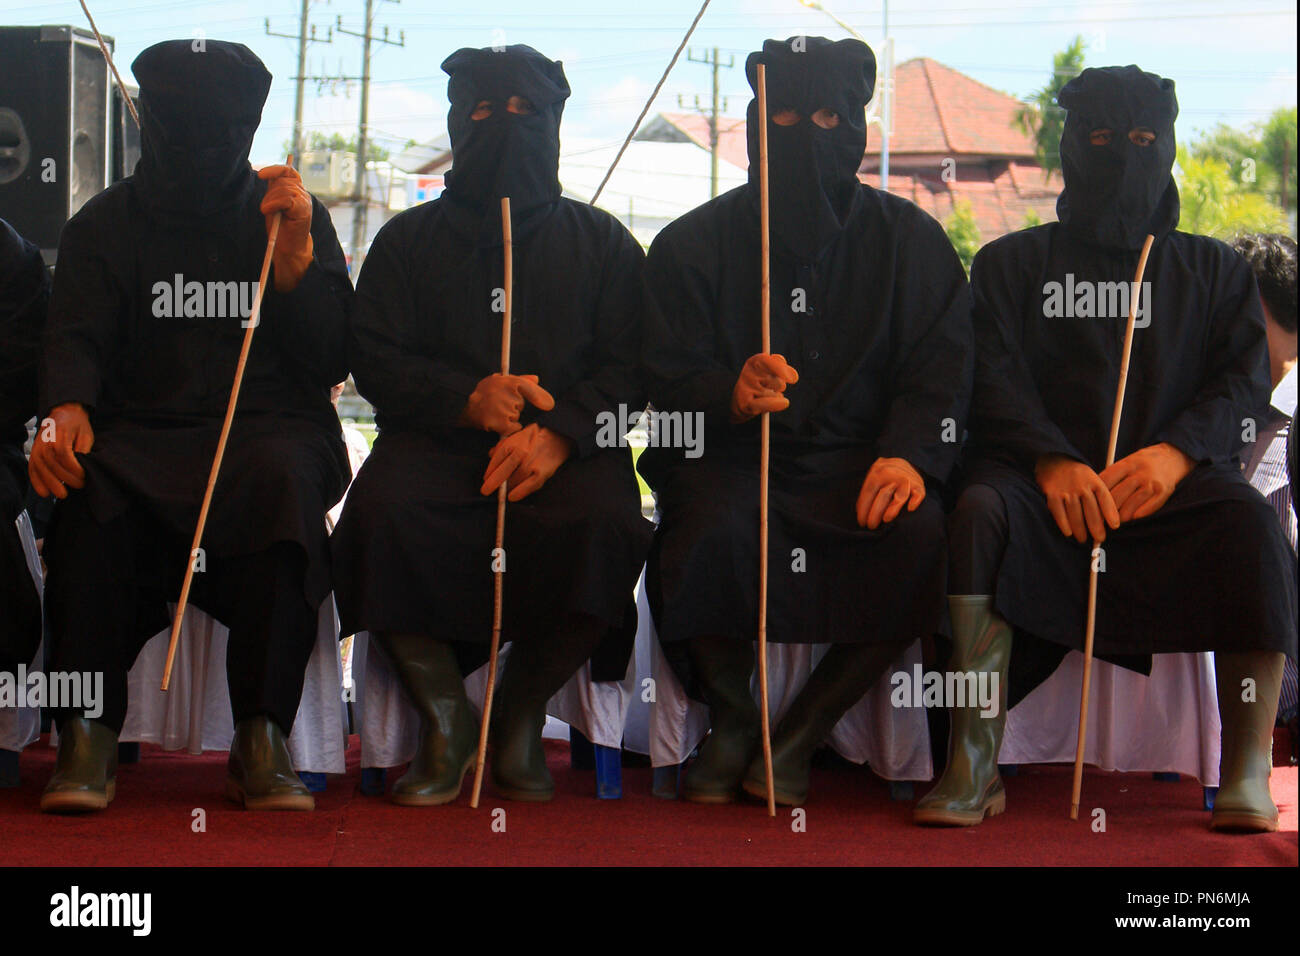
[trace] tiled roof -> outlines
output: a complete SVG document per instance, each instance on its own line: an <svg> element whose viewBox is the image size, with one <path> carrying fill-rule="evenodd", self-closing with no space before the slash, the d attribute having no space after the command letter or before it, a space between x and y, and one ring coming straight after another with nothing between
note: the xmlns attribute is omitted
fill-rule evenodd
<svg viewBox="0 0 1300 956"><path fill-rule="evenodd" d="M894 154L935 154L949 156L975 155L1025 158L1032 161L1034 156L1034 140L1013 122L1021 103L1015 97L995 90L933 59L917 58L898 64L895 69L894 95L891 104L893 134L890 143L891 158ZM869 136L868 155L878 154L880 146L879 132L874 128Z"/></svg>

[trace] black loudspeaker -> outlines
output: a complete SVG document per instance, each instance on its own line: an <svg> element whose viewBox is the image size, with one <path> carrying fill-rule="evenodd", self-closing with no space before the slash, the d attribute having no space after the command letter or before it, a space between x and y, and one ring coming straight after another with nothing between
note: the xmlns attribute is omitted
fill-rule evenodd
<svg viewBox="0 0 1300 956"><path fill-rule="evenodd" d="M130 87L125 92L113 84L113 125L111 180L115 182L132 175L141 153L141 142L140 131L130 111L126 106L124 96L129 96L137 111L139 107L138 89Z"/></svg>
<svg viewBox="0 0 1300 956"><path fill-rule="evenodd" d="M53 263L61 230L66 221L112 180L113 98L109 69L92 33L68 26L0 27L0 213L20 234L41 248L48 264ZM111 51L112 39L104 38Z"/></svg>

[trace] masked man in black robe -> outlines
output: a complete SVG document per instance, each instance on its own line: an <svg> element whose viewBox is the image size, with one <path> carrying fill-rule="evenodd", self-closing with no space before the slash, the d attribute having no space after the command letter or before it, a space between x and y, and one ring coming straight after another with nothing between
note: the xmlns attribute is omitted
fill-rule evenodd
<svg viewBox="0 0 1300 956"><path fill-rule="evenodd" d="M1278 518L1239 472L1238 453L1264 420L1269 400L1268 351L1258 292L1248 263L1221 242L1176 231L1180 202L1171 174L1177 106L1173 83L1132 66L1084 70L1058 97L1068 114L1060 143L1065 188L1058 202L1059 221L1006 236L981 249L971 270L978 358L965 482L950 522L950 599L955 650L950 669L997 674L1005 696L1014 630L1017 635L1009 705L1049 674L1067 650L1083 648L1090 561L1099 568L1095 646L1097 656L1149 671L1151 653L1215 651L1222 731L1221 781L1212 827L1275 830L1278 813L1270 797L1271 736L1284 658L1296 655L1296 576ZM971 826L1006 807L996 763L1007 707L990 718L969 707L955 708L946 774L913 812L918 823ZM1115 464L1105 466L1129 304L1140 296ZM1146 235L1155 236L1141 290L1130 288Z"/></svg>
<svg viewBox="0 0 1300 956"><path fill-rule="evenodd" d="M230 391L274 213L283 213L264 302L201 548L194 556L193 603L230 627L227 670L235 729L226 792L250 809L312 809L313 800L292 769L285 743L295 718L321 603L330 590L325 514L347 485L347 460L329 389L346 376L347 323L352 294L343 257L325 209L306 192L296 171L277 165L254 174L247 159L272 77L253 53L238 43L183 40L150 46L132 65L141 88L142 156L134 174L94 198L66 225L61 240L41 373L42 426L29 467L34 490L60 499L47 541L48 605L55 671L104 673L103 712L96 720L66 708L55 711L61 738L56 769L41 803L47 811L101 809L113 797L116 743L126 712L127 672L145 641L169 624L168 602L176 600Z"/></svg>
<svg viewBox="0 0 1300 956"><path fill-rule="evenodd" d="M0 673L15 674L18 665L31 665L41 637L40 601L15 523L23 510L27 488L26 461L23 450L27 437L27 423L37 412L37 370L40 340L46 317L51 282L39 250L0 219Z"/></svg>
<svg viewBox="0 0 1300 956"><path fill-rule="evenodd" d="M491 717L491 774L498 792L510 799L548 801L555 791L540 740L547 701L590 656L595 680L623 679L635 630L633 591L650 542L629 452L599 440L602 418L644 406L636 374L643 253L626 229L601 210L561 197L558 169L560 117L569 89L562 67L525 45L498 49L461 49L442 64L450 75L448 124L454 157L444 196L395 217L377 236L359 278L352 356L357 389L375 405L380 436L351 488L332 544L343 633L368 629L391 659L422 721L418 752L391 795L399 805L435 805L455 800L475 755L479 727L464 692L462 674L482 662L491 634L494 568L505 565L503 640L512 642ZM514 282L511 375L501 375L503 244L500 200L511 198ZM496 488L508 479L509 495L503 555L494 556Z"/></svg>
<svg viewBox="0 0 1300 956"><path fill-rule="evenodd" d="M776 799L794 805L806 798L813 753L827 733L911 642L940 628L943 603L944 525L938 490L954 463L968 400L973 359L966 275L941 227L914 205L860 183L856 175L866 146L864 107L872 96L876 60L861 41L802 38L769 42L746 63L752 86L758 62L766 64L769 117L758 117L756 100L748 110L750 181L680 218L659 235L648 254L645 353L651 400L657 411L703 416L704 449L696 458L671 448L647 448L638 467L659 496L662 521L647 571L648 595L665 653L710 707L711 731L684 780L684 796L697 802L727 802L741 786L755 797L765 795L759 716L750 688L757 625L760 413L771 412L769 641L833 644L775 731L773 749ZM761 354L757 123L769 128L771 219L771 355Z"/></svg>

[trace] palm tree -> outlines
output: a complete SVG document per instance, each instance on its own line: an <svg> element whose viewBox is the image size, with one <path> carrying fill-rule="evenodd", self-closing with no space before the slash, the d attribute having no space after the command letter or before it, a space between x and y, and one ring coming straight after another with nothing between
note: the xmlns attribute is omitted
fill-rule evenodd
<svg viewBox="0 0 1300 956"><path fill-rule="evenodd" d="M1066 49L1054 55L1052 74L1046 86L1036 92L1018 110L1014 119L1015 125L1035 140L1035 155L1045 174L1045 180L1060 167L1059 145L1064 122L1064 110L1058 105L1057 98L1062 88L1083 70L1085 42L1082 36L1076 36Z"/></svg>

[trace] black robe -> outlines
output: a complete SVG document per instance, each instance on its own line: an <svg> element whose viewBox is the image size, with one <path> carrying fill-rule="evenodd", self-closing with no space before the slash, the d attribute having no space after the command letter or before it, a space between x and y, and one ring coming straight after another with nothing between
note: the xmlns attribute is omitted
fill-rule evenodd
<svg viewBox="0 0 1300 956"><path fill-rule="evenodd" d="M27 423L37 411L37 359L49 296L50 279L39 250L20 236L6 223L0 219L0 670L11 670L20 662L30 664L40 640L40 602L14 522L23 510L27 485L26 462L23 449L27 436Z"/></svg>
<svg viewBox="0 0 1300 956"><path fill-rule="evenodd" d="M500 370L501 313L493 310L494 292L503 282L503 248L474 242L478 222L444 197L399 214L377 235L359 278L352 356L357 390L375 405L380 435L350 490L332 542L342 631L403 631L474 644L488 643L491 632L496 497L479 493L495 434L455 424L479 380ZM636 370L643 254L631 235L609 214L563 198L546 214L532 217L529 230L515 236L511 372L536 375L557 401L552 412L526 406L520 423L539 423L573 440L578 448L542 488L506 509L503 640L556 627L567 613L585 613L607 622L613 638L599 655L604 676L623 677L636 621L633 594L653 530L643 517L629 449L597 446L600 413L644 407Z"/></svg>
<svg viewBox="0 0 1300 956"><path fill-rule="evenodd" d="M241 317L164 317L166 297L178 274L188 283L257 282L267 243L265 219L258 209L267 184L252 178L232 212L206 220L150 214L140 200L132 177L95 196L66 226L62 235L44 349L41 382L41 414L62 403L79 402L91 409L95 447L80 459L87 470L86 490L96 519L104 522L128 509L141 509L167 532L190 541L204 493L245 331ZM353 296L342 254L326 209L313 199L312 228L315 260L292 293L278 293L269 281L202 543L210 556L247 556L285 540L302 546L308 562L303 595L314 608L330 591L325 513L341 496L350 473L338 419L330 401L330 388L347 377L347 324Z"/></svg>
<svg viewBox="0 0 1300 956"><path fill-rule="evenodd" d="M1255 281L1247 262L1221 242L1174 231L1155 240L1146 269L1151 309L1136 329L1115 460L1162 441L1174 444L1198 463L1159 512L1107 533L1104 572L1099 575L1095 652L1143 670L1154 652L1261 649L1296 653L1296 593L1294 560L1271 506L1241 477L1238 456L1251 419L1262 424L1269 403L1267 343ZM1005 236L980 250L972 270L977 367L965 480L996 488L1008 511L1009 539L994 589L998 609L1017 630L1066 648L1082 649L1091 548L1061 534L1034 479L1034 464L1043 454L1061 454L1103 469L1115 398L1127 311L1111 309L1108 318L1045 316L1047 283L1111 282L1132 283L1138 252L1106 251L1074 239L1056 223Z"/></svg>
<svg viewBox="0 0 1300 956"><path fill-rule="evenodd" d="M943 518L939 490L955 462L967 408L973 364L969 296L965 274L940 225L912 204L863 185L856 191L845 229L814 264L799 264L772 248L771 351L785 356L801 378L785 392L791 407L771 416L769 639L776 642L891 642L931 633L942 624L945 571ZM759 418L737 426L728 421L731 392L745 360L761 350L759 219L754 190L746 184L673 222L654 241L647 262L648 315L644 350L652 405L665 412L703 412L704 448L699 458L687 458L682 449L648 448L638 468L657 493L662 521L647 570L647 591L661 640L671 642L711 633L753 640L757 628ZM903 457L925 477L929 493L920 507L873 531L857 526L854 505L868 470L878 457Z"/></svg>

